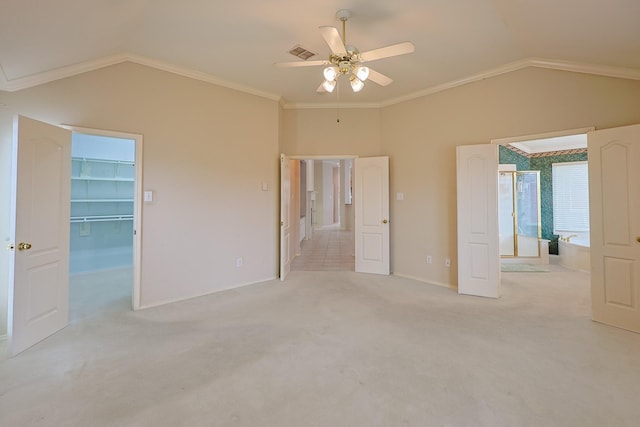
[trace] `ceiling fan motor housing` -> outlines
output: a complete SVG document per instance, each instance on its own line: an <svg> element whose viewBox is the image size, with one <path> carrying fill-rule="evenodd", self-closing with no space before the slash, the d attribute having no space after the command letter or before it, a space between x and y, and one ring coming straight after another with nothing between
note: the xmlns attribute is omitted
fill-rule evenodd
<svg viewBox="0 0 640 427"><path fill-rule="evenodd" d="M344 60L339 62L338 67L339 71L341 74L345 74L349 73L352 68L352 66L351 62L347 60Z"/></svg>

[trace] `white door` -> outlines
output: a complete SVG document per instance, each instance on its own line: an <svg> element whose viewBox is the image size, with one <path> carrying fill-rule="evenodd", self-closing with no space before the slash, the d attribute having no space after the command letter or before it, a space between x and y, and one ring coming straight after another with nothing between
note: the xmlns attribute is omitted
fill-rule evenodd
<svg viewBox="0 0 640 427"><path fill-rule="evenodd" d="M499 297L500 272L498 216L498 203L497 199L498 187L498 147L492 144L457 146L457 200L458 264L458 293L495 298Z"/></svg>
<svg viewBox="0 0 640 427"><path fill-rule="evenodd" d="M589 132L588 139L590 213L592 312L593 320L640 333L640 167L640 125Z"/></svg>
<svg viewBox="0 0 640 427"><path fill-rule="evenodd" d="M281 164L280 171L281 175L280 196L281 203L280 218L280 277L282 281L290 271L292 258L291 253L291 223L290 212L291 190L291 178L289 157L281 153Z"/></svg>
<svg viewBox="0 0 640 427"><path fill-rule="evenodd" d="M8 332L12 354L17 354L66 326L68 322L68 295L70 192L71 131L23 117L16 117L14 122L13 149L14 159L11 210L11 240L14 244L11 263L8 320Z"/></svg>
<svg viewBox="0 0 640 427"><path fill-rule="evenodd" d="M356 158L354 162L354 193L355 215L355 271L359 272L386 275L390 274L389 243L389 157L372 157L370 158Z"/></svg>

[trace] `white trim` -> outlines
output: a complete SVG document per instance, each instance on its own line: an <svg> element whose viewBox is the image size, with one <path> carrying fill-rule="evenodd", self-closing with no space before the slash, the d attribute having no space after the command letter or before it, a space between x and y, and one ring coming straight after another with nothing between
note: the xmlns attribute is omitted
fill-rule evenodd
<svg viewBox="0 0 640 427"><path fill-rule="evenodd" d="M424 283L437 286L454 290L457 290L457 286L452 284L449 284L442 282L428 280L414 276L393 272L392 275L395 276L402 278L413 280Z"/></svg>
<svg viewBox="0 0 640 427"><path fill-rule="evenodd" d="M552 163L552 167L554 165L564 166L562 165L567 165L584 164L588 164L588 160L585 160L581 161L563 162L558 162Z"/></svg>
<svg viewBox="0 0 640 427"><path fill-rule="evenodd" d="M449 81L411 94L378 103L364 104L346 104L341 106L345 108L372 108L385 107L458 87L525 68L532 67L574 72L634 80L640 80L640 70L633 68L617 67L540 58L527 58L513 62L456 80ZM330 107L323 104L297 104L288 103L282 108L289 109L322 108L335 108L335 104Z"/></svg>
<svg viewBox="0 0 640 427"><path fill-rule="evenodd" d="M585 134L596 129L593 126L592 127L588 127L564 130L547 132L543 133L510 137L500 138L490 140L492 144L503 145L520 142L559 137L583 134Z"/></svg>
<svg viewBox="0 0 640 427"><path fill-rule="evenodd" d="M598 64L593 64L570 61L541 58L527 58L531 66L541 68L546 68L558 70L597 75L618 78L634 80L640 80L640 69L636 68L621 67Z"/></svg>
<svg viewBox="0 0 640 427"><path fill-rule="evenodd" d="M220 79L211 74L175 65L139 55L128 53L122 53L114 55L63 67L24 77L9 80L0 65L0 90L12 92L80 74L124 62L131 62L236 90L269 99L279 101L283 109L313 109L336 108L336 104L290 103L284 101L280 95L255 89L247 86ZM407 95L376 103L341 104L341 108L377 108L389 106L474 82L529 67L533 67L589 74L634 80L640 80L640 69L542 58L531 57L519 60L459 79L447 82Z"/></svg>
<svg viewBox="0 0 640 427"><path fill-rule="evenodd" d="M202 81L277 101L280 100L281 96L220 79L210 74L179 66L135 54L123 53L71 65L16 79L8 80L3 71L0 77L0 90L12 92L51 82L124 62L131 62L164 71Z"/></svg>
<svg viewBox="0 0 640 427"><path fill-rule="evenodd" d="M234 285L229 286L211 291L198 294L186 297L165 299L151 304L142 305L139 309L146 309L160 306L177 302L184 301L205 296L210 295L243 287L253 285L264 283L276 280L280 283L279 279L275 276L271 276L271 277L250 282L245 282L240 284Z"/></svg>
<svg viewBox="0 0 640 427"><path fill-rule="evenodd" d="M383 104L377 103L356 103L340 104L336 103L324 104L302 103L301 104L289 103L283 102L282 108L286 110L311 109L341 109L345 108L352 109L370 109L379 108L383 106Z"/></svg>
<svg viewBox="0 0 640 427"><path fill-rule="evenodd" d="M66 125L61 126L77 133L135 140L135 183L133 228L135 233L133 237L133 273L132 296L132 306L133 310L137 310L141 308L140 304L141 298L141 269L142 247L142 205L143 201L142 192L143 187L142 183L143 179L143 135L139 134L90 128Z"/></svg>
<svg viewBox="0 0 640 427"><path fill-rule="evenodd" d="M288 158L292 160L335 160L352 159L359 158L359 155L350 155L346 154L344 155L287 155Z"/></svg>

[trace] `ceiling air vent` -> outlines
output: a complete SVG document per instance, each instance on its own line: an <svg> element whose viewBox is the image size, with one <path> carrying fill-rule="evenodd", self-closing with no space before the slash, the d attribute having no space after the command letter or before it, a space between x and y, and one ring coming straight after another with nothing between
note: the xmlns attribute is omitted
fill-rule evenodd
<svg viewBox="0 0 640 427"><path fill-rule="evenodd" d="M306 60L316 55L316 53L314 53L306 49L299 45L295 45L289 52L291 54L295 56L304 60Z"/></svg>

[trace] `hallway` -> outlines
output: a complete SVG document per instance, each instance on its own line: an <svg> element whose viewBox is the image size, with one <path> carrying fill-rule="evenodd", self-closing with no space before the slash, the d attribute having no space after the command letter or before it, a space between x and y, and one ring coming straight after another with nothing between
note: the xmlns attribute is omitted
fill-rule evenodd
<svg viewBox="0 0 640 427"><path fill-rule="evenodd" d="M291 271L354 271L355 267L355 259L353 249L353 233L349 230L341 230L336 226L330 226L320 229L316 229L311 240L303 240L301 243L301 254L294 259L291 266Z"/></svg>

